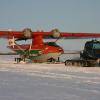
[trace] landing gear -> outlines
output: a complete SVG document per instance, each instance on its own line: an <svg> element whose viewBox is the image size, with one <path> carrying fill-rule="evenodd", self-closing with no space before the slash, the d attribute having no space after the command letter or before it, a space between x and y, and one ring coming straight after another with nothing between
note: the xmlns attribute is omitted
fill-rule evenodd
<svg viewBox="0 0 100 100"><path fill-rule="evenodd" d="M25 58L15 58L15 62L20 63L21 61L25 62Z"/></svg>
<svg viewBox="0 0 100 100"><path fill-rule="evenodd" d="M48 59L47 62L54 63L57 61L52 57Z"/></svg>

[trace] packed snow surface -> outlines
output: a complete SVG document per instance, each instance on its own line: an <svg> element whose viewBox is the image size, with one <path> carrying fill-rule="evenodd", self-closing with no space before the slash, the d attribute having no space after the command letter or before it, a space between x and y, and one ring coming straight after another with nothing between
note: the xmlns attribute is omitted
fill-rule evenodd
<svg viewBox="0 0 100 100"><path fill-rule="evenodd" d="M66 66L63 64L44 64L46 63L40 64L29 63L27 64L17 64L13 62L15 61L9 60L9 57L5 59L2 58L4 57L0 57L0 100L100 100L100 67L79 67L75 66L71 67Z"/></svg>

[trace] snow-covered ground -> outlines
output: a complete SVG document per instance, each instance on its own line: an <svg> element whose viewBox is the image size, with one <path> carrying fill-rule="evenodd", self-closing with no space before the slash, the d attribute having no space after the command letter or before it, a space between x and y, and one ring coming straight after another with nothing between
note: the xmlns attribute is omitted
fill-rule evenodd
<svg viewBox="0 0 100 100"><path fill-rule="evenodd" d="M90 68L84 67L67 67L63 65L65 64L30 64L14 64L14 60L13 62L10 57L10 60L9 57L5 59L1 55L0 58L0 100L100 100L100 67L88 67Z"/></svg>

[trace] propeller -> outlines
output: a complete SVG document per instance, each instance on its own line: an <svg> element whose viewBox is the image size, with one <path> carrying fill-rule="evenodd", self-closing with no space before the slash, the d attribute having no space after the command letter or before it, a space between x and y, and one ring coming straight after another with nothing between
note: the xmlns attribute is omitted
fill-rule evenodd
<svg viewBox="0 0 100 100"><path fill-rule="evenodd" d="M60 36L60 31L57 29L53 29L51 32L53 33L52 37L55 38L59 38Z"/></svg>
<svg viewBox="0 0 100 100"><path fill-rule="evenodd" d="M14 41L18 41L25 40L25 41L31 38L32 36L32 30L30 28L26 28L22 31L24 36L23 38L19 38Z"/></svg>

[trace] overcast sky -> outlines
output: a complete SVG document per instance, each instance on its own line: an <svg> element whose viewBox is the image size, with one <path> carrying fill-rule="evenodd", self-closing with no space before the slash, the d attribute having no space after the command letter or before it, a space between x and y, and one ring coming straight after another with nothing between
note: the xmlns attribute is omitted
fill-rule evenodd
<svg viewBox="0 0 100 100"><path fill-rule="evenodd" d="M15 30L22 30L27 27L31 28L34 31L39 30L50 31L55 28L57 28L61 31L76 32L100 32L100 0L0 0L0 30L6 30L10 29ZM66 46L64 48L69 50L70 49L80 49L82 48L84 43L85 43L84 40L68 40L64 41L62 40L57 42L62 46ZM0 40L0 51L4 50L6 45L7 45L5 40L1 39ZM5 43L5 47L4 45Z"/></svg>

